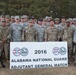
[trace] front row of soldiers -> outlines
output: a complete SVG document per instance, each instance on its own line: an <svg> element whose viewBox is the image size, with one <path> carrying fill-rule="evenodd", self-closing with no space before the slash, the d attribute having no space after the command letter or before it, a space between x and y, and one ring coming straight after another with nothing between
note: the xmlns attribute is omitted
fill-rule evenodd
<svg viewBox="0 0 76 75"><path fill-rule="evenodd" d="M69 54L68 52L69 63L71 63L73 49L73 45L74 43L76 48L76 27L72 25L71 24L69 20L68 19L65 23L65 19L63 17L62 22L60 25L59 22L55 22L60 20L58 18L57 17L55 21L51 19L47 24L46 19L44 19L44 23L42 19L40 19L39 18L38 23L34 23L32 19L31 18L28 22L28 24L25 28L20 22L20 20L18 16L15 17L15 22L13 23L9 26L7 25L5 20L2 21L2 26L0 28L0 58L2 59L3 49L5 53L5 58L7 63L9 58L8 52L10 43L11 42L23 42L21 41L28 42L46 42L51 41L49 42L54 41L67 41L68 43L68 50ZM74 65L76 66L76 51L75 54L75 61ZM4 65L2 60L1 60L2 66L5 67L5 65ZM75 22L76 24L76 20L75 18Z"/></svg>
<svg viewBox="0 0 76 75"><path fill-rule="evenodd" d="M8 63L8 51L9 47L8 49L9 45L8 47L9 43L8 41L10 37L9 33L10 35L10 28L6 25L6 21L2 21L2 26L0 28L0 60L3 68L5 68L5 65L3 63L3 56L2 58L3 51L4 49L5 55L5 59Z"/></svg>

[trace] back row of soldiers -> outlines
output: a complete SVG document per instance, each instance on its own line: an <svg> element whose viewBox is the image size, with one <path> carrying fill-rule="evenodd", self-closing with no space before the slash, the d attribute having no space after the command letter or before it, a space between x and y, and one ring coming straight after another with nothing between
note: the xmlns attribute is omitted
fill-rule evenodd
<svg viewBox="0 0 76 75"><path fill-rule="evenodd" d="M60 20L59 18L55 18L54 21L51 17L47 17L43 19L40 19L36 20L33 16L32 18L28 20L28 16L24 15L20 17L22 18L19 18L19 16L11 16L11 21L10 18L8 15L5 17L1 17L0 20L0 25L1 23L0 28L0 56L2 56L2 53L4 49L6 62L8 62L9 57L8 53L9 55L9 48L10 42L23 42L21 41L26 42L49 42L53 41L51 42L56 41L67 41L68 43L68 53L69 63L71 63L73 52L74 44L76 48L76 18L70 18L66 20L65 17L63 17L61 18L61 22L60 24ZM74 65L76 66L76 51L75 54L75 61ZM1 57L0 57L1 59L3 58Z"/></svg>

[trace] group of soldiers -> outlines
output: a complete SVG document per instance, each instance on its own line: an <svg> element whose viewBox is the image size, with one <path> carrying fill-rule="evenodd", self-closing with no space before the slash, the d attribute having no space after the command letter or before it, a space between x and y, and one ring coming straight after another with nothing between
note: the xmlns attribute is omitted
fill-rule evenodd
<svg viewBox="0 0 76 75"><path fill-rule="evenodd" d="M74 62L74 66L76 66L76 18L70 18L66 19L65 17L60 18L62 19L58 18L53 19L52 17L46 16L46 17L42 19L43 18L35 19L32 15L32 18L31 16L29 20L29 17L26 15L24 15L20 17L18 16L12 16L10 17L9 15L3 16L3 14L0 18L0 60L3 68L5 68L5 66L3 62L3 56L5 60L5 62L9 62L10 58L9 60L10 48L10 42L50 42L61 41L59 42L63 41L67 41L68 45L68 53L69 65L72 61L73 54L75 54Z"/></svg>

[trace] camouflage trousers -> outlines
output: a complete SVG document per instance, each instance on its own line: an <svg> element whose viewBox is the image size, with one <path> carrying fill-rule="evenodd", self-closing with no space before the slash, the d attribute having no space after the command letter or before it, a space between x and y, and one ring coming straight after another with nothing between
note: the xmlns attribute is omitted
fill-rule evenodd
<svg viewBox="0 0 76 75"><path fill-rule="evenodd" d="M75 64L76 62L76 43L75 45Z"/></svg>
<svg viewBox="0 0 76 75"><path fill-rule="evenodd" d="M72 54L72 39L70 39L66 42L68 42L68 56L69 60L71 60Z"/></svg>
<svg viewBox="0 0 76 75"><path fill-rule="evenodd" d="M9 45L8 43L4 43L3 46L4 53L5 55L5 59L8 60L9 48L8 49Z"/></svg>
<svg viewBox="0 0 76 75"><path fill-rule="evenodd" d="M1 57L3 49L3 45L4 44L0 43L0 57Z"/></svg>

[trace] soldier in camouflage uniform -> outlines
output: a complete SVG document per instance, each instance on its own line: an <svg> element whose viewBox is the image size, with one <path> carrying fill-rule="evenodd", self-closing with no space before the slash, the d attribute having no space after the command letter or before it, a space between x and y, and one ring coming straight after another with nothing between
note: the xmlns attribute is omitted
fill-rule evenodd
<svg viewBox="0 0 76 75"><path fill-rule="evenodd" d="M28 16L27 15L23 15L24 21L24 27L27 27L28 25Z"/></svg>
<svg viewBox="0 0 76 75"><path fill-rule="evenodd" d="M61 18L61 23L60 23L63 29L66 27L66 20L64 16Z"/></svg>
<svg viewBox="0 0 76 75"><path fill-rule="evenodd" d="M20 24L19 19L20 21L19 16L16 16L15 19L15 23L13 23L10 27L11 40L13 42L21 42L23 39L23 26Z"/></svg>
<svg viewBox="0 0 76 75"><path fill-rule="evenodd" d="M10 21L10 16L8 15L5 16L6 24L9 28L11 24Z"/></svg>
<svg viewBox="0 0 76 75"><path fill-rule="evenodd" d="M57 41L58 39L58 31L56 27L54 25L54 20L52 20L50 21L50 25L47 29L46 27L45 33L45 36L44 37L45 41Z"/></svg>
<svg viewBox="0 0 76 75"><path fill-rule="evenodd" d="M37 31L33 26L33 21L31 20L29 20L28 26L24 28L24 41L29 42L37 42L38 40L38 36Z"/></svg>
<svg viewBox="0 0 76 75"><path fill-rule="evenodd" d="M8 52L10 51L8 50L9 48L8 49L9 45L10 33L10 28L6 25L6 21L2 21L2 32L3 40L2 38L3 43L3 47L5 54L5 58L7 62L9 57L8 56L9 53Z"/></svg>
<svg viewBox="0 0 76 75"><path fill-rule="evenodd" d="M47 26L48 28L47 19L43 19L43 26L46 30Z"/></svg>
<svg viewBox="0 0 76 75"><path fill-rule="evenodd" d="M65 29L66 25L66 20L64 16L61 18L61 21L60 26L57 27L58 31L58 41L64 41L62 40L63 38L63 30Z"/></svg>
<svg viewBox="0 0 76 75"><path fill-rule="evenodd" d="M68 53L69 63L71 63L71 62L72 57L71 59L72 55L71 57L72 47L72 41L73 37L72 39L73 35L73 28L71 28L70 23L70 21L68 19L66 22L66 26L64 30L63 39L63 41L67 41L68 45Z"/></svg>
<svg viewBox="0 0 76 75"><path fill-rule="evenodd" d="M60 26L60 19L59 18L55 18L55 27L58 28L56 27Z"/></svg>
<svg viewBox="0 0 76 75"><path fill-rule="evenodd" d="M3 50L3 36L2 27L0 27L0 61L3 68L5 68L5 64L4 66L3 62L2 54Z"/></svg>
<svg viewBox="0 0 76 75"><path fill-rule="evenodd" d="M75 32L76 24L76 18L73 18L73 22L72 20L73 24L71 26ZM76 43L72 42L72 57L75 53L75 44ZM74 34L73 35L74 37Z"/></svg>
<svg viewBox="0 0 76 75"><path fill-rule="evenodd" d="M40 19L38 20L38 24L36 28L36 29L38 32L38 42L43 42L44 40L44 35L45 27L42 25L43 21L44 20Z"/></svg>
<svg viewBox="0 0 76 75"><path fill-rule="evenodd" d="M11 22L10 22L12 25L15 21L15 17L13 16L11 16Z"/></svg>
<svg viewBox="0 0 76 75"><path fill-rule="evenodd" d="M1 15L1 23L5 18L5 16L3 15Z"/></svg>
<svg viewBox="0 0 76 75"><path fill-rule="evenodd" d="M58 41L62 41L63 35L63 28L61 24L60 23L60 19L59 18L55 18L55 27L57 28L58 32Z"/></svg>
<svg viewBox="0 0 76 75"><path fill-rule="evenodd" d="M75 48L75 59L74 66L76 66L76 19L73 21L75 21L74 24L75 28L74 26L74 31L73 42L75 44L73 44Z"/></svg>
<svg viewBox="0 0 76 75"><path fill-rule="evenodd" d="M21 25L25 27L24 16L21 16L21 22L20 20Z"/></svg>

